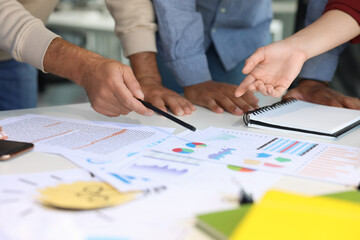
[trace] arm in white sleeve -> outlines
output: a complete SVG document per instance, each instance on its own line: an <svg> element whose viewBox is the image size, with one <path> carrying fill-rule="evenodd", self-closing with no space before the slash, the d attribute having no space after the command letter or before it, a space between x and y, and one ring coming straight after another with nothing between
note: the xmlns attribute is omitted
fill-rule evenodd
<svg viewBox="0 0 360 240"><path fill-rule="evenodd" d="M43 60L45 53L49 45L54 38L59 37L57 35L46 28L41 20L34 17L16 0L0 0L0 48L9 53L16 60L20 62L25 62L43 71L44 71Z"/></svg>
<svg viewBox="0 0 360 240"><path fill-rule="evenodd" d="M157 26L155 23L155 16L152 4L150 0L106 0L107 7L115 20L115 33L120 39L125 57L141 52L156 52L155 32L157 31Z"/></svg>

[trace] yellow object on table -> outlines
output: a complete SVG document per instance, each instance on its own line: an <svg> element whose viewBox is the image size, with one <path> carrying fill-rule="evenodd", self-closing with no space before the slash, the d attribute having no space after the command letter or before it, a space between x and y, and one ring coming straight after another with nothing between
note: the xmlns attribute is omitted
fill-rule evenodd
<svg viewBox="0 0 360 240"><path fill-rule="evenodd" d="M238 226L230 238L232 240L244 239L249 240L255 239L278 240L296 240L321 239L334 240L345 239L349 240L354 239L360 239L359 227L360 225L360 204L324 197L310 197L276 191L269 191L259 203L253 206L243 220Z"/></svg>
<svg viewBox="0 0 360 240"><path fill-rule="evenodd" d="M39 200L44 204L50 206L58 208L77 210L95 209L113 206L127 202L135 199L141 193L140 191L132 192L121 193L108 184L103 182L97 182L93 181L87 182L79 181L69 184L60 184L54 187L50 187L43 189L39 190L40 194Z"/></svg>

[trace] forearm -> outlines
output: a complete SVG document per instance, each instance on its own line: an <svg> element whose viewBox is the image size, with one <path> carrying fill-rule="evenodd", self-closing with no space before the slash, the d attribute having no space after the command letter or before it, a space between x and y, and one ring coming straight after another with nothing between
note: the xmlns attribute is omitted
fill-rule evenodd
<svg viewBox="0 0 360 240"><path fill-rule="evenodd" d="M132 68L135 75L135 76L141 85L142 82L148 82L161 84L161 77L159 72L158 69L156 58L156 53L152 52L143 52L135 54L134 54L130 56L129 57Z"/></svg>
<svg viewBox="0 0 360 240"><path fill-rule="evenodd" d="M300 52L302 52L306 55L306 59L309 59L315 56L325 52L338 46L344 43L349 41L360 34L360 28L357 22L348 14L338 10L332 10L327 12L315 22L304 29L298 32L292 36L284 40L288 44L292 46Z"/></svg>
<svg viewBox="0 0 360 240"><path fill-rule="evenodd" d="M60 38L55 38L50 44L45 54L43 63L45 71L67 78L82 86L85 84L82 81L82 75L84 75L87 70L92 68L92 63L98 59L103 59L100 55L79 47L64 40Z"/></svg>

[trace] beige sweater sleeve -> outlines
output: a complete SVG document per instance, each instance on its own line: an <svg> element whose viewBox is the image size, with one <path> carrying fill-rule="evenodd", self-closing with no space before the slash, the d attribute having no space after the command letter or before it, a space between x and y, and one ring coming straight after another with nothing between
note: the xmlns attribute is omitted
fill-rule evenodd
<svg viewBox="0 0 360 240"><path fill-rule="evenodd" d="M158 26L155 23L155 16L152 4L150 0L106 0L107 7L114 18L116 23L115 30L116 35L120 38L125 57L141 52L157 52L156 46L155 35Z"/></svg>
<svg viewBox="0 0 360 240"><path fill-rule="evenodd" d="M43 64L43 59L46 51L49 45L54 38L59 37L57 35L46 28L41 20L33 16L16 0L0 0L0 48L9 53L15 60L28 63L33 66L43 71L44 71Z"/></svg>

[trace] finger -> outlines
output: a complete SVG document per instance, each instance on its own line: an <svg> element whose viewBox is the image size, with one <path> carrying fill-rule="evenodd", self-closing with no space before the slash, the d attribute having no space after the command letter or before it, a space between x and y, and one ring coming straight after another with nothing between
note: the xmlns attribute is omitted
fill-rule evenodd
<svg viewBox="0 0 360 240"><path fill-rule="evenodd" d="M224 111L224 109L219 105L217 103L214 98L210 98L206 100L205 99L205 103L204 106L208 108L212 111L216 113L223 113Z"/></svg>
<svg viewBox="0 0 360 240"><path fill-rule="evenodd" d="M147 116L151 116L153 113L153 111L145 107L141 102L136 99L124 83L125 82L120 81L116 81L115 84L115 89L113 90L115 94L115 96L118 100L119 105L121 105L124 107L126 107L132 111L134 111L139 114Z"/></svg>
<svg viewBox="0 0 360 240"><path fill-rule="evenodd" d="M245 62L245 63L244 67L242 71L244 74L248 74L249 73L255 68L257 64L264 60L264 49L262 48L258 48Z"/></svg>
<svg viewBox="0 0 360 240"><path fill-rule="evenodd" d="M150 99L150 103L154 106L160 109L165 112L167 112L167 109L166 104L162 98L160 97L154 97Z"/></svg>
<svg viewBox="0 0 360 240"><path fill-rule="evenodd" d="M181 104L181 103L178 98L173 95L171 96L166 97L166 104L175 115L182 116L185 114L185 110Z"/></svg>
<svg viewBox="0 0 360 240"><path fill-rule="evenodd" d="M268 94L268 95L272 96L272 95L274 92L274 86L269 84L266 85L266 86Z"/></svg>
<svg viewBox="0 0 360 240"><path fill-rule="evenodd" d="M286 90L286 88L281 86L280 86L278 87L277 87L273 89L273 93L271 94L270 95L274 97L281 97Z"/></svg>
<svg viewBox="0 0 360 240"><path fill-rule="evenodd" d="M342 102L343 107L351 109L360 109L360 99L351 97L347 97L343 99Z"/></svg>
<svg viewBox="0 0 360 240"><path fill-rule="evenodd" d="M178 96L177 98L173 98L168 101L168 105L173 112L177 115L181 116L191 114L194 108L194 107L189 101L182 97Z"/></svg>
<svg viewBox="0 0 360 240"><path fill-rule="evenodd" d="M290 90L282 97L282 101L283 100L291 98L295 98L296 99L305 101L305 97L300 92L298 89L295 88Z"/></svg>
<svg viewBox="0 0 360 240"><path fill-rule="evenodd" d="M132 71L131 68L125 65L124 67L123 65L123 79L125 84L130 91L134 97L139 98L143 100L144 99L144 95L142 91L141 90L140 84L139 84Z"/></svg>
<svg viewBox="0 0 360 240"><path fill-rule="evenodd" d="M246 93L245 92L249 90L249 86L251 86L256 80L254 76L250 74L245 77L245 79L240 84L235 91L235 97L239 97Z"/></svg>
<svg viewBox="0 0 360 240"><path fill-rule="evenodd" d="M247 92L246 94L242 96L242 99L249 104L252 108L249 108L249 110L253 110L259 107L258 104L259 101L252 92Z"/></svg>
<svg viewBox="0 0 360 240"><path fill-rule="evenodd" d="M258 80L254 82L254 84L256 88L259 92L265 96L267 96L268 95L267 88L266 88L264 83L261 81Z"/></svg>
<svg viewBox="0 0 360 240"><path fill-rule="evenodd" d="M241 103L241 108L234 103L230 98L223 96L225 97L220 98L217 100L218 104L226 110L226 111L231 113L235 115L242 115L243 113L242 107L243 107L247 104L244 104L244 101L240 98L237 102ZM248 109L249 107L245 108Z"/></svg>

